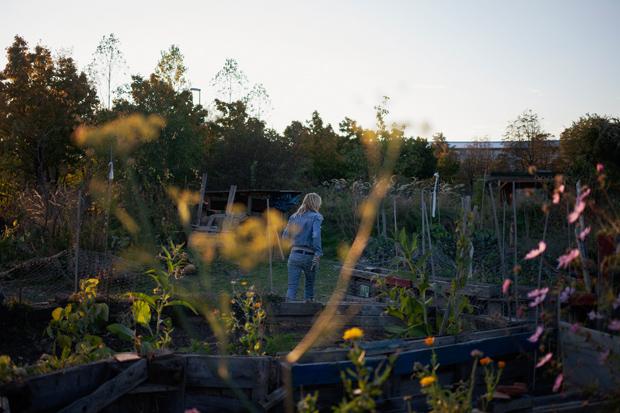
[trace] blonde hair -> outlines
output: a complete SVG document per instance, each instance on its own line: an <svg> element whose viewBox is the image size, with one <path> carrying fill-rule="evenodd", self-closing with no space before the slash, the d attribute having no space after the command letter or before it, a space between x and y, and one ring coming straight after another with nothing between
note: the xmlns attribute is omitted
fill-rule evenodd
<svg viewBox="0 0 620 413"><path fill-rule="evenodd" d="M319 212L318 211L321 205L322 201L321 197L316 193L309 193L305 195L305 196L300 207L298 209L293 215L294 216L302 215L309 211Z"/></svg>

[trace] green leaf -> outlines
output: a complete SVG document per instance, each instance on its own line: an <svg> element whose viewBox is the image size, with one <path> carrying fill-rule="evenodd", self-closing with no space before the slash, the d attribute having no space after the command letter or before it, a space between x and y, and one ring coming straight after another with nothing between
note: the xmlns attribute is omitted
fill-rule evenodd
<svg viewBox="0 0 620 413"><path fill-rule="evenodd" d="M56 321L60 320L63 310L61 307L57 307L59 308L54 309L52 313L52 319Z"/></svg>
<svg viewBox="0 0 620 413"><path fill-rule="evenodd" d="M405 327L394 325L388 325L384 327L386 328L385 329L388 333L399 337L403 335L408 331Z"/></svg>
<svg viewBox="0 0 620 413"><path fill-rule="evenodd" d="M155 298L149 295L139 292L131 292L130 294L131 296L140 300L144 301L152 307L155 308L156 304Z"/></svg>
<svg viewBox="0 0 620 413"><path fill-rule="evenodd" d="M128 327L122 324L114 323L115 324L110 324L107 328L108 331L114 334L123 340L133 342L135 338L135 332Z"/></svg>
<svg viewBox="0 0 620 413"><path fill-rule="evenodd" d="M103 303L99 303L94 305L95 309L96 318L98 321L102 321L107 322L109 318L109 308L107 304Z"/></svg>
<svg viewBox="0 0 620 413"><path fill-rule="evenodd" d="M150 322L151 318L151 310L147 302L141 300L133 301L132 307L132 311L135 322L139 324L144 326L148 326Z"/></svg>
<svg viewBox="0 0 620 413"><path fill-rule="evenodd" d="M196 314L198 314L197 310L193 307L193 305L188 302L184 300L175 300L168 302L165 306L165 307L176 306L182 306L187 308Z"/></svg>
<svg viewBox="0 0 620 413"><path fill-rule="evenodd" d="M56 338L56 342L60 345L60 347L64 349L66 348L70 348L71 346L72 341L70 337L62 334L58 334Z"/></svg>

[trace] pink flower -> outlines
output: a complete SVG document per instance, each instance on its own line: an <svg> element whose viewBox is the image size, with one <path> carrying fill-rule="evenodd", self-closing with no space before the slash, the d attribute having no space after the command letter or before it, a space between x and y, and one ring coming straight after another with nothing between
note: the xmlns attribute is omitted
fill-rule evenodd
<svg viewBox="0 0 620 413"><path fill-rule="evenodd" d="M541 367L551 360L553 353L549 352L537 363L536 368L540 368Z"/></svg>
<svg viewBox="0 0 620 413"><path fill-rule="evenodd" d="M512 282L510 279L505 279L502 286L502 292L504 295L508 294L510 286Z"/></svg>
<svg viewBox="0 0 620 413"><path fill-rule="evenodd" d="M587 314L589 319L591 320L602 319L603 317L602 315L597 312L596 312L593 310Z"/></svg>
<svg viewBox="0 0 620 413"><path fill-rule="evenodd" d="M585 198L588 197L591 192L591 189L586 187L581 193L578 197L577 200L578 201L584 201Z"/></svg>
<svg viewBox="0 0 620 413"><path fill-rule="evenodd" d="M546 244L544 241L540 241L538 245L538 248L533 249L529 252L527 254L524 258L525 260L529 260L534 258L542 254L546 249Z"/></svg>
<svg viewBox="0 0 620 413"><path fill-rule="evenodd" d="M577 220L582 213L585 209L586 203L582 200L578 200L574 208L573 212L571 212L568 216L568 221L571 225L572 224L577 221Z"/></svg>
<svg viewBox="0 0 620 413"><path fill-rule="evenodd" d="M533 301L529 303L529 307L535 307L544 301L549 290L549 289L550 288L546 287L545 288L532 290L527 294L528 298L533 298Z"/></svg>
<svg viewBox="0 0 620 413"><path fill-rule="evenodd" d="M567 302L570 297L575 291L575 289L571 287L566 287L560 294L559 299L561 303L563 303Z"/></svg>
<svg viewBox="0 0 620 413"><path fill-rule="evenodd" d="M620 320L614 319L613 321L612 319L608 326L609 330L616 331L620 331Z"/></svg>
<svg viewBox="0 0 620 413"><path fill-rule="evenodd" d="M560 373L556 378L553 387L553 392L555 392L559 391L563 381L563 374Z"/></svg>
<svg viewBox="0 0 620 413"><path fill-rule="evenodd" d="M200 413L200 411L198 409L194 408L190 409L185 410L185 413Z"/></svg>
<svg viewBox="0 0 620 413"><path fill-rule="evenodd" d="M579 332L580 329L580 325L577 323L573 323L575 324L571 324L570 329L571 332L575 334Z"/></svg>
<svg viewBox="0 0 620 413"><path fill-rule="evenodd" d="M563 184L561 184L558 188L558 192L561 193L563 193L565 189L565 185Z"/></svg>
<svg viewBox="0 0 620 413"><path fill-rule="evenodd" d="M579 257L580 254L578 249L572 249L572 250L567 253L568 254L563 255L558 258L558 269L563 268L567 268L570 263L576 258Z"/></svg>
<svg viewBox="0 0 620 413"><path fill-rule="evenodd" d="M555 204L559 204L560 200L560 194L558 192L554 192L552 196L552 203Z"/></svg>
<svg viewBox="0 0 620 413"><path fill-rule="evenodd" d="M533 300L533 301L529 303L529 307L533 308L534 307L535 307L544 301L546 297L546 295L542 295L537 297Z"/></svg>
<svg viewBox="0 0 620 413"><path fill-rule="evenodd" d="M550 289L547 287L539 289L535 289L527 293L528 298L534 298L542 295L546 295Z"/></svg>
<svg viewBox="0 0 620 413"><path fill-rule="evenodd" d="M597 173L601 174L604 170L604 165L601 163L597 163L596 168Z"/></svg>
<svg viewBox="0 0 620 413"><path fill-rule="evenodd" d="M534 334L530 337L528 339L531 343L535 343L538 342L539 339L544 330L545 329L541 326L538 326Z"/></svg>
<svg viewBox="0 0 620 413"><path fill-rule="evenodd" d="M584 229L579 233L578 237L582 242L586 237L591 231L591 227L589 225L588 227Z"/></svg>

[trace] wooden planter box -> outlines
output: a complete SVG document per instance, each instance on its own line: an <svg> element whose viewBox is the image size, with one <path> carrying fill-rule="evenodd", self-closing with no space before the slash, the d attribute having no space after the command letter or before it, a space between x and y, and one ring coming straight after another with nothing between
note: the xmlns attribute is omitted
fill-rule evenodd
<svg viewBox="0 0 620 413"><path fill-rule="evenodd" d="M596 330L580 327L576 333L571 331L571 324L564 322L560 322L560 340L562 355L564 381L567 388L583 391L590 390L602 393L616 392L620 387L620 363L617 358L620 353L620 337ZM606 360L602 360L602 354L609 350L609 356Z"/></svg>
<svg viewBox="0 0 620 413"><path fill-rule="evenodd" d="M8 401L12 413L21 412L41 413L48 412L112 412L127 413L139 411L183 412L187 409L196 408L203 413L281 410L284 397L284 374L290 372L295 397L299 397L302 387L305 394L319 389L321 403L334 404L342 398L340 372L352 365L346 360L347 348L333 348L310 352L289 370L283 368L279 357L221 356L209 356L193 354L173 354L147 359L131 354L118 355L114 358L35 377L0 387L0 396ZM434 348L442 366L441 374L446 382L456 381L466 376L472 360L470 352L476 348L492 358L508 360L507 376L516 378L530 374L532 363L526 362L533 347L526 339L532 334L532 325L523 325L492 330L466 333L456 336L437 337ZM386 388L382 404L391 408L403 409L402 396L414 395L420 407L424 402L417 381L411 378L414 362L429 363L432 351L421 339L413 340L381 340L361 343L367 352L367 364L377 365L391 354L398 353L393 374Z"/></svg>

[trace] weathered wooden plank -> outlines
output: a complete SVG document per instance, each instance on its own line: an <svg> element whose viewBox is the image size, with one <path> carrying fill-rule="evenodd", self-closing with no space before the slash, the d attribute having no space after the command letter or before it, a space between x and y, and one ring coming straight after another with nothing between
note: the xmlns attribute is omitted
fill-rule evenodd
<svg viewBox="0 0 620 413"><path fill-rule="evenodd" d="M436 352L439 362L444 366L457 364L471 360L471 351L475 349L479 350L491 357L496 357L521 352L532 351L534 346L526 339L530 336L530 332L516 334L511 336L497 337L471 341L444 346L431 348L427 347L404 352L399 355L394 366L394 373L398 375L412 374L414 363L430 364L432 350ZM347 361L340 362L297 364L292 367L293 382L295 386L304 385L333 384L340 382L340 371L353 366ZM374 367L385 361L386 357L367 357L367 364Z"/></svg>
<svg viewBox="0 0 620 413"><path fill-rule="evenodd" d="M111 366L114 365L109 360L105 360L34 377L22 383L14 383L0 387L0 394L8 398L14 411L29 412L56 412L61 408L67 405L69 401L77 399L92 393L104 382L114 376Z"/></svg>
<svg viewBox="0 0 620 413"><path fill-rule="evenodd" d="M60 413L94 413L98 412L123 395L147 380L147 362L144 358L132 364L132 365L112 379L107 381L91 394L76 401L61 410Z"/></svg>
<svg viewBox="0 0 620 413"><path fill-rule="evenodd" d="M314 316L323 309L323 304L315 302L310 303L300 302L284 302L280 303L271 305L270 312L269 311L270 316L278 317L279 316Z"/></svg>
<svg viewBox="0 0 620 413"><path fill-rule="evenodd" d="M253 400L261 400L266 397L268 388L268 376L270 369L271 358L266 356L249 357L239 356L211 356L187 355L186 386L191 387L228 388L251 389Z"/></svg>
<svg viewBox="0 0 620 413"><path fill-rule="evenodd" d="M196 409L202 413L239 413L252 411L238 399L234 398L220 397L209 395L205 395L194 392L189 392L186 394L185 409Z"/></svg>
<svg viewBox="0 0 620 413"><path fill-rule="evenodd" d="M603 393L615 391L618 387L618 372L620 364L613 355L620 354L620 337L611 335L603 332L582 327L576 332L571 332L571 324L564 322L560 322L560 337L562 348L563 373L567 386L576 390L596 385L598 391ZM611 355L605 363L600 362L602 354L608 350Z"/></svg>

